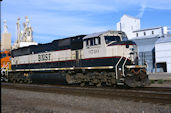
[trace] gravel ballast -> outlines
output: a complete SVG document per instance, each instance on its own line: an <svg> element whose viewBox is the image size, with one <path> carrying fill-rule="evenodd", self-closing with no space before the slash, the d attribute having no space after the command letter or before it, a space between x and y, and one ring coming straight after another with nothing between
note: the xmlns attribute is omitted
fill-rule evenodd
<svg viewBox="0 0 171 113"><path fill-rule="evenodd" d="M164 105L148 103L137 102L117 99L118 100L112 100L105 98L97 98L86 96L80 96L66 95L54 93L37 92L33 91L27 91L12 89L1 88L1 100L2 104L1 109L2 107L2 113L170 113L171 111L171 105Z"/></svg>

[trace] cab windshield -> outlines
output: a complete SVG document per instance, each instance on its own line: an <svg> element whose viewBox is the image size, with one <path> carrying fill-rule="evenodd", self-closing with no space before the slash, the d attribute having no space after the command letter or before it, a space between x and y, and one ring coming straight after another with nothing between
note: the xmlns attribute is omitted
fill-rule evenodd
<svg viewBox="0 0 171 113"><path fill-rule="evenodd" d="M127 41L129 39L125 36L123 36L122 39L122 41Z"/></svg>
<svg viewBox="0 0 171 113"><path fill-rule="evenodd" d="M106 43L107 44L114 42L118 42L121 41L119 36L104 36Z"/></svg>

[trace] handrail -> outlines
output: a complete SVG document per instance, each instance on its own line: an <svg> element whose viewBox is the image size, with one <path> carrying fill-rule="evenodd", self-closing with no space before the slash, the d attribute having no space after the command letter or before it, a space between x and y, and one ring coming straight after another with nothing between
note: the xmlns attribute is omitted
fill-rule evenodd
<svg viewBox="0 0 171 113"><path fill-rule="evenodd" d="M2 68L9 68L9 63L7 63L7 64L2 66Z"/></svg>
<svg viewBox="0 0 171 113"><path fill-rule="evenodd" d="M127 58L126 58L122 66L122 70L123 76L125 76L124 69L125 64L127 60Z"/></svg>
<svg viewBox="0 0 171 113"><path fill-rule="evenodd" d="M124 57L122 56L117 63L115 67L116 77L117 80L118 78L117 67L122 59Z"/></svg>
<svg viewBox="0 0 171 113"><path fill-rule="evenodd" d="M7 64L1 68L1 72L2 76L4 71L6 76L7 75L8 75L9 66L9 62L7 62Z"/></svg>

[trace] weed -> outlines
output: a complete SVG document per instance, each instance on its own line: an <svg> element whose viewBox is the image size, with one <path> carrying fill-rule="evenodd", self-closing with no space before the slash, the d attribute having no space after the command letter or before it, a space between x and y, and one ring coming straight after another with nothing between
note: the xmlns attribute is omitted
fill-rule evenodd
<svg viewBox="0 0 171 113"><path fill-rule="evenodd" d="M163 84L164 81L161 79L159 81L158 79L158 84Z"/></svg>
<svg viewBox="0 0 171 113"><path fill-rule="evenodd" d="M151 84L154 84L155 82L155 80L151 80Z"/></svg>

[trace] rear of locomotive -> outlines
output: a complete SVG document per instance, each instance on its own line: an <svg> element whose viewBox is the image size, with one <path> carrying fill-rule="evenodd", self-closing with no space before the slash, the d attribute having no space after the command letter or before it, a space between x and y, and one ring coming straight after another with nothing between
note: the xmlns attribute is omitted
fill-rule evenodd
<svg viewBox="0 0 171 113"><path fill-rule="evenodd" d="M10 57L11 59L10 51L6 50L5 51L1 51L1 81L8 81L7 76L8 78L8 71L11 70L11 64Z"/></svg>
<svg viewBox="0 0 171 113"><path fill-rule="evenodd" d="M130 87L141 87L148 86L149 84L148 73L147 75L146 68L147 68L146 65L138 65L138 52L136 43L132 41L128 40L124 32L118 32L118 37L119 35L121 39L122 40L116 43L111 43L107 46L115 48L114 50L116 51L117 48L117 50L116 54L122 57L120 57L120 58L114 67L115 69L116 76L116 80L118 80L118 84L120 81L124 81L124 84Z"/></svg>

